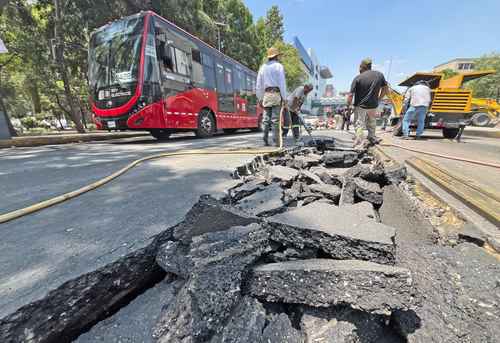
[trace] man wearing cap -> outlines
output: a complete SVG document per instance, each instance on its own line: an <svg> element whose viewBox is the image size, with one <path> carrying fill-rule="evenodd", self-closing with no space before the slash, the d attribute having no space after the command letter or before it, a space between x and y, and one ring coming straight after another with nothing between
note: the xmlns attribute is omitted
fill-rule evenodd
<svg viewBox="0 0 500 343"><path fill-rule="evenodd" d="M431 100L431 90L426 81L421 80L407 90L405 97L405 103L409 104L409 109L405 112L402 125L403 139L409 139L410 124L416 115L417 117L417 124L416 139L420 139L424 130L426 116Z"/></svg>
<svg viewBox="0 0 500 343"><path fill-rule="evenodd" d="M283 133L283 137L286 137L291 126L293 137L296 142L300 137L300 110L307 96L313 89L313 84L306 84L306 85L297 87L287 98L287 105L288 109L285 113L284 118Z"/></svg>
<svg viewBox="0 0 500 343"><path fill-rule="evenodd" d="M355 147L364 143L364 129L368 130L368 138L369 143L374 144L378 142L375 136L376 122L376 111L380 101L388 92L388 86L383 74L377 71L372 70L372 60L368 58L362 61L359 68L360 74L354 78L351 86L351 90L347 100L349 107L353 102L354 96L354 115L357 119L355 123L356 132Z"/></svg>
<svg viewBox="0 0 500 343"><path fill-rule="evenodd" d="M282 105L286 108L286 84L284 67L279 61L280 52L275 48L270 48L267 52L268 61L260 67L257 78L256 93L261 105L264 109L264 134L263 138L266 146L270 145L268 139L270 129L273 133L273 138L275 145L279 146L282 139L279 134L281 122L280 114Z"/></svg>

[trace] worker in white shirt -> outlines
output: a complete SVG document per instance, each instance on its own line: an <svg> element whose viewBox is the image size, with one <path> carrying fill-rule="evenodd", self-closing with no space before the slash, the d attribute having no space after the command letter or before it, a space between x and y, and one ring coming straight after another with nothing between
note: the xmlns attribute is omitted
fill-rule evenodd
<svg viewBox="0 0 500 343"><path fill-rule="evenodd" d="M280 52L275 48L270 48L267 52L268 61L260 67L257 78L256 93L261 105L264 109L264 134L263 138L266 146L270 145L268 139L270 129L273 133L273 138L275 145L280 146L281 142L280 132L281 118L281 107L286 108L286 84L284 67L279 61Z"/></svg>
<svg viewBox="0 0 500 343"><path fill-rule="evenodd" d="M431 102L431 90L426 81L418 81L415 85L408 89L405 96L405 102L409 103L409 107L404 116L402 125L403 139L410 139L409 137L410 125L416 115L417 117L417 124L416 139L420 139L424 130L426 115Z"/></svg>

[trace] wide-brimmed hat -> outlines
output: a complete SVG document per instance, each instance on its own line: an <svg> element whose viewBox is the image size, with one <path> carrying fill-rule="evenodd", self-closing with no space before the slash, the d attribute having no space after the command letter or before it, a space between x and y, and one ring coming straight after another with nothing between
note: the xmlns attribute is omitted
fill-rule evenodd
<svg viewBox="0 0 500 343"><path fill-rule="evenodd" d="M281 54L279 50L277 48L273 47L272 47L267 50L267 58L270 59L280 55Z"/></svg>

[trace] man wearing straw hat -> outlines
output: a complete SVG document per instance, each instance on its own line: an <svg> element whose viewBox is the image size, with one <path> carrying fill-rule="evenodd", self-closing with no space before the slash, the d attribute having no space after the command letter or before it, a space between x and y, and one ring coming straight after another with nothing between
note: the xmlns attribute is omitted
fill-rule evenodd
<svg viewBox="0 0 500 343"><path fill-rule="evenodd" d="M282 140L280 132L281 122L281 109L286 107L286 84L284 67L279 61L280 52L275 48L268 48L267 55L268 61L260 67L257 78L256 93L261 105L264 109L264 145L269 146L269 131L272 130L274 144L280 147Z"/></svg>

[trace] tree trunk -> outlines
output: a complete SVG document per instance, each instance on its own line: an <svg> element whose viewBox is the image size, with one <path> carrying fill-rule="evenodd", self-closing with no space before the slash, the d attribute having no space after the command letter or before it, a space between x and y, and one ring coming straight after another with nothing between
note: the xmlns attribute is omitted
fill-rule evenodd
<svg viewBox="0 0 500 343"><path fill-rule="evenodd" d="M1 96L0 98L0 111L2 111L3 112L6 119L7 125L9 131L11 136L14 137L18 136L18 135L12 124L5 105Z"/></svg>
<svg viewBox="0 0 500 343"><path fill-rule="evenodd" d="M59 68L60 75L63 82L66 99L70 107L70 116L73 122L75 123L76 129L79 133L85 133L85 129L82 124L81 120L76 107L74 103L73 98L70 87L69 80L66 68L64 57L64 50L62 42L61 17L61 6L59 0L54 0L55 14L55 24L54 28L56 45L56 61Z"/></svg>
<svg viewBox="0 0 500 343"><path fill-rule="evenodd" d="M26 88L28 89L32 103L32 109L34 114L40 113L42 109L41 108L41 101L38 88L36 81L31 80L27 79L26 82Z"/></svg>

